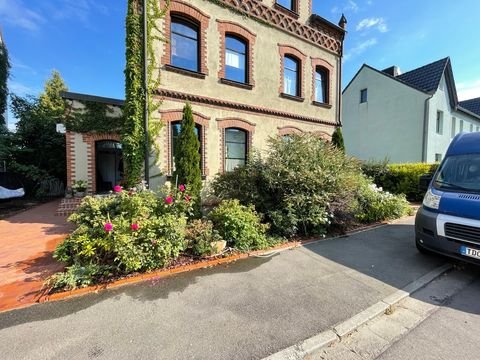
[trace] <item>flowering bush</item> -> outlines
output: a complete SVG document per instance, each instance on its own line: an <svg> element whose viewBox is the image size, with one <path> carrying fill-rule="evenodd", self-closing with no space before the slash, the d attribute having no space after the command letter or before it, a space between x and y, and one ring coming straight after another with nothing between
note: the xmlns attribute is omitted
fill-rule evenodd
<svg viewBox="0 0 480 360"><path fill-rule="evenodd" d="M357 199L358 203L358 207L355 215L356 219L362 222L367 223L375 222L385 220L395 219L412 213L412 210L404 195L394 195L388 192L383 191L383 189L378 187L374 184L364 181L359 190Z"/></svg>
<svg viewBox="0 0 480 360"><path fill-rule="evenodd" d="M93 281L99 276L95 269L103 273L107 267L112 275L124 274L136 271L146 271L166 266L186 248L185 233L187 215L191 210L191 202L185 190L164 188L159 196L151 191L137 191L133 189L128 192L116 186L113 193L107 196L86 197L76 212L68 219L79 227L55 250L54 257L67 264L67 271L64 275L57 274L54 278L54 286L73 286L72 279L77 278L79 287L89 283L87 276Z"/></svg>

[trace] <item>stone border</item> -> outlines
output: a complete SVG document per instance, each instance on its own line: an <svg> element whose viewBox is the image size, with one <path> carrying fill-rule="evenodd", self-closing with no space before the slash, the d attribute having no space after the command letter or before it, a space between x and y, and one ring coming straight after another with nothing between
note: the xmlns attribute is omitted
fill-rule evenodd
<svg viewBox="0 0 480 360"><path fill-rule="evenodd" d="M322 348L341 341L346 336L347 336L369 321L385 313L386 310L425 286L446 272L453 268L452 264L447 263L437 268L392 294L361 312L327 330L316 335L288 348L264 358L263 360L278 360L301 359L318 351Z"/></svg>

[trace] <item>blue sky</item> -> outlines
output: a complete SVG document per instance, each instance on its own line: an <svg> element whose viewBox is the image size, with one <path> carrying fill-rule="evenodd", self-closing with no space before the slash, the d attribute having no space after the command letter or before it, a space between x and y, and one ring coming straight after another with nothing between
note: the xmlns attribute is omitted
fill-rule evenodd
<svg viewBox="0 0 480 360"><path fill-rule="evenodd" d="M12 68L12 74L9 85L10 91L22 95L30 94L37 95L53 69L59 70L71 91L117 98L124 98L123 70L124 66L124 19L126 8L126 0L0 0L0 25L10 53ZM382 0L313 0L314 12L337 24L343 11L348 19L348 33L345 44L344 87L363 63L382 69L395 64L406 71L447 56L452 58L453 68L460 99L480 97L480 47L478 43L478 24L476 20L480 11L480 2L476 0L451 1L447 0L405 0L397 2Z"/></svg>

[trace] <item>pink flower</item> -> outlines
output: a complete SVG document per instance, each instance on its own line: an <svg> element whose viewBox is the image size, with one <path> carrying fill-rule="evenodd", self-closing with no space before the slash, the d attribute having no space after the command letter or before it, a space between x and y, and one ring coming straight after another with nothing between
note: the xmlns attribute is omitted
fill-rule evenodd
<svg viewBox="0 0 480 360"><path fill-rule="evenodd" d="M107 232L109 232L113 230L113 224L109 223L106 223L104 226L104 230Z"/></svg>
<svg viewBox="0 0 480 360"><path fill-rule="evenodd" d="M120 185L116 185L115 187L114 185L113 191L117 193L122 191L122 187Z"/></svg>
<svg viewBox="0 0 480 360"><path fill-rule="evenodd" d="M132 231L137 231L139 229L139 225L136 223L132 223L131 226L130 225Z"/></svg>
<svg viewBox="0 0 480 360"><path fill-rule="evenodd" d="M183 185L179 185L179 191L184 192L186 188L185 185L181 184Z"/></svg>
<svg viewBox="0 0 480 360"><path fill-rule="evenodd" d="M173 198L170 196L169 196L165 198L165 203L169 205L173 203Z"/></svg>
<svg viewBox="0 0 480 360"><path fill-rule="evenodd" d="M186 195L185 198L185 202L190 202L191 198L189 195Z"/></svg>

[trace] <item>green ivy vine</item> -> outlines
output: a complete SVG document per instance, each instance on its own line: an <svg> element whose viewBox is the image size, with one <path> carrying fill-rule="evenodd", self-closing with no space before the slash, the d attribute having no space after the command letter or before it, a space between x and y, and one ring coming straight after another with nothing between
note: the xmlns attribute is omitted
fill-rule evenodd
<svg viewBox="0 0 480 360"><path fill-rule="evenodd" d="M142 178L145 150L143 110L146 98L143 88L143 65L144 61L143 42L143 25L142 8L143 0L129 0L126 21L126 53L125 86L126 99L124 109L125 122L122 131L122 138L125 168L125 181L128 186L132 186L138 183ZM148 75L149 129L149 141L151 154L158 160L159 154L159 148L155 140L162 127L162 123L156 119L152 119L152 115L161 106L161 102L152 100L152 96L160 83L160 75L154 49L155 42L165 40L161 35L161 31L158 26L158 20L165 16L170 5L170 0L165 0L165 7L161 9L159 0L145 0L147 8L147 53Z"/></svg>
<svg viewBox="0 0 480 360"><path fill-rule="evenodd" d="M87 101L79 101L84 107L80 109L76 109L70 108L65 117L65 125L67 130L80 133L95 132L102 133L117 132L121 131L124 123L124 115L115 115L115 110L109 105L102 103Z"/></svg>
<svg viewBox="0 0 480 360"><path fill-rule="evenodd" d="M9 75L10 68L11 66L9 60L8 51L4 42L0 38L0 125L6 125L6 120L4 116L6 112L7 106L7 101L8 91L7 82Z"/></svg>

